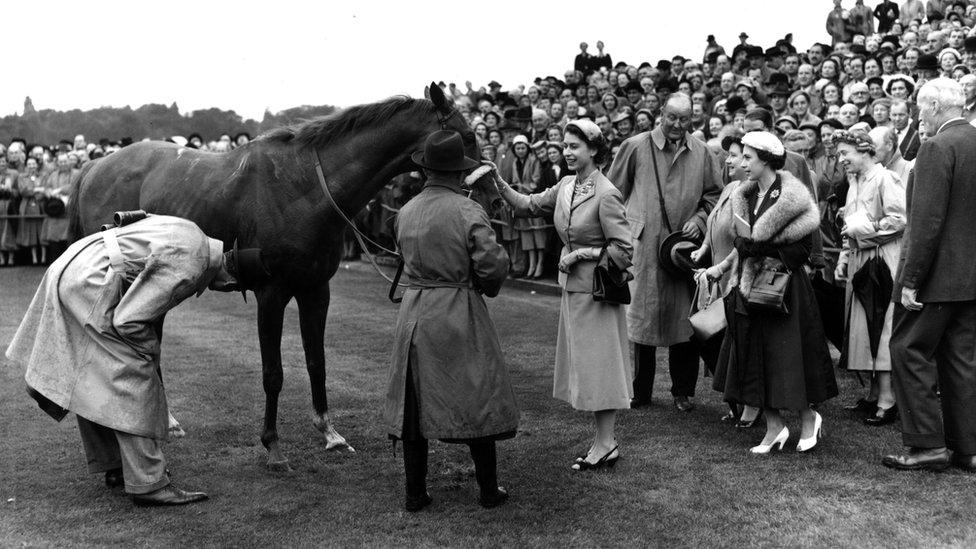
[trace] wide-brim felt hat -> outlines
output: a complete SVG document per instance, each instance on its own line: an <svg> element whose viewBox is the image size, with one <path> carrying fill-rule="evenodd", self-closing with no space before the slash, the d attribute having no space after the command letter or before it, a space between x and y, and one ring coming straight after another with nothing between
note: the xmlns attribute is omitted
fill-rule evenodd
<svg viewBox="0 0 976 549"><path fill-rule="evenodd" d="M675 277L691 280L696 267L690 256L691 251L698 249L701 243L701 239L692 239L687 237L681 232L673 232L663 240L659 248L659 263L664 270Z"/></svg>
<svg viewBox="0 0 976 549"><path fill-rule="evenodd" d="M778 84L789 85L789 76L783 73L776 72L770 74L768 80L764 84L765 86L770 87L776 86Z"/></svg>
<svg viewBox="0 0 976 549"><path fill-rule="evenodd" d="M480 162L470 158L466 157L461 136L458 132L447 130L437 130L427 137L423 150L414 152L411 156L412 161L421 167L436 171L455 172L473 169L479 166Z"/></svg>

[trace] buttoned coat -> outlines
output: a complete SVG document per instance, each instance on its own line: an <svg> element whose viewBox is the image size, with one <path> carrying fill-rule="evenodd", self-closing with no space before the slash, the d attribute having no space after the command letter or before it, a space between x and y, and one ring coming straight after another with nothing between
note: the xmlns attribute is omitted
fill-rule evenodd
<svg viewBox="0 0 976 549"><path fill-rule="evenodd" d="M900 286L918 290L918 300L924 303L976 300L976 233L973 229L974 211L976 207L976 128L960 118L946 123L937 134L921 145L916 161L913 177L909 178L907 193L907 226L905 232L894 299L900 303Z"/></svg>
<svg viewBox="0 0 976 549"><path fill-rule="evenodd" d="M404 293L395 328L392 359L384 412L384 424L388 434L398 438L402 436L408 365L417 399L421 435L429 439L472 439L513 433L517 429L519 413L496 331L482 295L496 296L507 275L509 262L504 248L497 243L487 215L479 204L457 193L457 184L443 183L431 179L421 192L402 208L396 220L396 238L404 260L403 278L410 286Z"/></svg>
<svg viewBox="0 0 976 549"><path fill-rule="evenodd" d="M689 134L671 162L664 151L665 137L660 127L648 132L643 132L624 141L609 171L608 178L621 192L624 199L634 247L634 280L631 284L632 302L627 311L628 335L631 341L650 346L668 346L689 341L693 333L688 317L693 291L691 281L671 276L659 266L658 253L660 243L670 233L661 214L652 154L656 155L667 214L673 231L680 231L686 222L693 221L704 235L708 215L722 191L720 164L704 143Z"/></svg>
<svg viewBox="0 0 976 549"><path fill-rule="evenodd" d="M158 439L164 437L168 426L167 404L158 368L160 344L154 325L165 313L196 292L203 291L222 267L222 242L208 238L193 222L169 216L151 216L145 220L120 228L93 234L73 244L48 269L7 352L7 357L26 366L26 385L61 408L109 428L134 435ZM114 235L117 241L122 262L112 262L109 243L105 241Z"/></svg>

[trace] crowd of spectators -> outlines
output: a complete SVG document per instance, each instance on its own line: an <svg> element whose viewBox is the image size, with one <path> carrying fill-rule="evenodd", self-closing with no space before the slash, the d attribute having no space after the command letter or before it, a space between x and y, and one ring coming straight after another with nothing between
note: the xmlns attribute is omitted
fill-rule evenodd
<svg viewBox="0 0 976 549"><path fill-rule="evenodd" d="M24 138L14 138L6 145L0 144L0 267L17 265L22 262L34 265L47 265L66 248L69 238L69 222L65 215L71 189L71 181L84 164L110 154L132 143L132 138L124 138L119 141L100 139L98 143L89 143L83 135L76 135L73 141L65 139L52 146L29 143ZM229 151L250 141L251 135L241 131L232 138L230 134L223 134L215 141L205 141L201 135L194 133L187 138L176 136L165 139L178 145L217 153Z"/></svg>
<svg viewBox="0 0 976 549"><path fill-rule="evenodd" d="M924 83L942 75L962 83L966 96L965 118L976 119L976 2L956 0L908 0L902 6L887 0L870 9L859 0L848 10L837 0L825 20L828 39L798 51L791 33L767 47L751 43L747 33L739 34L739 43L728 49L709 36L700 58L677 55L655 61L614 61L599 40L595 54L584 41L571 66L559 76L536 77L532 84L506 87L495 80L477 89L468 81L464 89L454 84L441 84L446 93L452 95L477 136L483 158L496 163L504 177L523 193L540 192L569 173L562 158L562 134L568 121L588 117L600 127L611 146L611 155L601 168L607 171L622 141L660 125L662 107L670 94L686 94L692 101L691 135L705 142L720 159L726 154L721 145L723 137L745 129L747 114L761 108L772 114L772 125L786 148L803 156L813 176L822 208L837 210L844 203L834 195L838 187L846 184L846 176L830 137L836 130L887 128L884 138L893 144L885 167L907 172L925 133L919 122L915 95ZM513 274L534 277L555 269L555 240L550 224L528 223L503 213L495 221L500 239L508 245L513 258ZM388 234L390 229L373 225L374 232ZM537 254L540 246L549 251L541 261ZM389 212L396 208L381 202Z"/></svg>

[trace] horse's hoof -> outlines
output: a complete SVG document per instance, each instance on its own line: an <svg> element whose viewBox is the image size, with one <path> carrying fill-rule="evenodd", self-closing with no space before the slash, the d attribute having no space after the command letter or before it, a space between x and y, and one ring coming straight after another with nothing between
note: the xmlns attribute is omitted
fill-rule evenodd
<svg viewBox="0 0 976 549"><path fill-rule="evenodd" d="M269 470L276 472L291 472L292 470L287 459L280 461L273 461L269 460L267 464Z"/></svg>
<svg viewBox="0 0 976 549"><path fill-rule="evenodd" d="M356 450L344 440L342 441L338 441L328 442L326 448L327 451L344 451L355 454Z"/></svg>

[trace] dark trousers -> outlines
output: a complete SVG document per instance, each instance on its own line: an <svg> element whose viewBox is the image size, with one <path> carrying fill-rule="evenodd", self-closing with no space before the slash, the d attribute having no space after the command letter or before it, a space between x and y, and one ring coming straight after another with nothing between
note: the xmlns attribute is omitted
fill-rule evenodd
<svg viewBox="0 0 976 549"><path fill-rule="evenodd" d="M693 341L689 341L668 347L669 357L669 371L672 382L671 393L673 397L681 396L690 397L694 395L699 373L699 344ZM633 382L634 398L642 400L648 400L652 397L656 366L656 347L634 343L635 376Z"/></svg>
<svg viewBox="0 0 976 549"><path fill-rule="evenodd" d="M402 433L406 496L409 500L423 497L426 492L426 483L428 455L428 440L421 434L418 405L410 366L408 366L404 409L404 424ZM486 497L494 495L497 491L497 457L495 441L489 438L479 439L452 440L448 442L462 442L468 445L475 468L475 475L482 495Z"/></svg>
<svg viewBox="0 0 976 549"><path fill-rule="evenodd" d="M899 304L895 305L893 328L890 346L892 360L893 386L899 406L904 445L918 448L937 448L945 446L956 452L967 455L976 454L976 301L960 302L926 303L921 311L909 311ZM938 387L941 392L941 404L936 391Z"/></svg>

